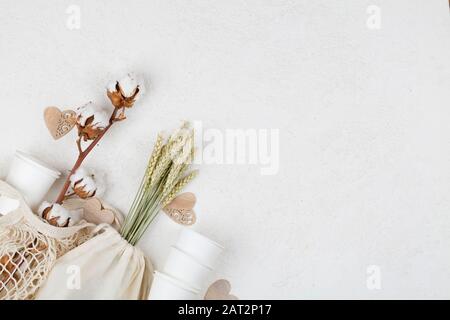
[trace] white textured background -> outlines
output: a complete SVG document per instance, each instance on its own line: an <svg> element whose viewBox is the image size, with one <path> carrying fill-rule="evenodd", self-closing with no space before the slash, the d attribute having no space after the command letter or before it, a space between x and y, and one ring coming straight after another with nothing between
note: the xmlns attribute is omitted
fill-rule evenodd
<svg viewBox="0 0 450 320"><path fill-rule="evenodd" d="M171 130L183 119L202 120L205 128L280 128L280 171L276 176L261 176L256 166L202 166L200 176L188 189L197 193L199 221L195 228L226 245L227 249L217 276L231 280L235 295L245 298L450 298L450 63L450 20L447 0L389 0L308 1L304 0L242 1L153 1L26 1L0 0L0 74L1 114L0 175L4 177L14 150L19 148L34 154L61 170L69 169L76 155L73 134L56 143L50 138L42 120L43 108L48 105L75 107L91 99L107 104L103 89L108 81L130 70L143 73L151 84L150 93L128 115L130 120L115 127L86 163L109 172L110 185L106 200L126 212L132 200L157 132L162 129ZM140 244L158 268L162 266L170 244L175 240L178 226L162 215ZM366 267L373 264L381 267L383 289L371 291L366 288ZM366 27L367 7L374 4L383 10L381 30L371 30ZM68 30L66 8L73 4L81 7L81 30Z"/></svg>

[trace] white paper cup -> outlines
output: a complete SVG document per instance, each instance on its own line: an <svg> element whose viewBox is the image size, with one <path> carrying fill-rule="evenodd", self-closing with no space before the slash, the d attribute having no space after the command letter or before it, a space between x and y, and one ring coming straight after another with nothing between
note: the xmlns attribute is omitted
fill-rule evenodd
<svg viewBox="0 0 450 320"><path fill-rule="evenodd" d="M218 259L224 249L221 245L202 235L188 228L184 228L180 234L177 242L176 247L181 250L193 257L200 263L212 269L214 269Z"/></svg>
<svg viewBox="0 0 450 320"><path fill-rule="evenodd" d="M197 300L199 292L176 279L173 278L161 272L155 271L152 286L150 291L149 300Z"/></svg>
<svg viewBox="0 0 450 320"><path fill-rule="evenodd" d="M33 209L40 205L50 188L59 177L60 173L39 160L21 151L16 151L6 179L5 181L21 192L28 204Z"/></svg>
<svg viewBox="0 0 450 320"><path fill-rule="evenodd" d="M202 289L206 283L212 271L210 268L203 265L194 258L186 253L175 247L172 247L164 267L164 271L166 274L183 282L198 290Z"/></svg>

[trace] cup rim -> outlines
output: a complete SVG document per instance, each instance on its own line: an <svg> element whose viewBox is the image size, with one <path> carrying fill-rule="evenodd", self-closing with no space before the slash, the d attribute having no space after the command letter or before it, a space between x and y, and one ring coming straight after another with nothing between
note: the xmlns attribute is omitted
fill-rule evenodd
<svg viewBox="0 0 450 320"><path fill-rule="evenodd" d="M202 238L211 244L217 247L222 250L225 250L224 246L221 245L215 241L200 233L189 228L184 228L186 229L182 230L182 233L191 233L195 234L200 237Z"/></svg>
<svg viewBox="0 0 450 320"><path fill-rule="evenodd" d="M161 278L170 282L176 286L182 289L190 292L196 295L199 294L200 290L198 290L192 287L173 277L162 272L158 271L155 270L154 272L155 276L160 276Z"/></svg>
<svg viewBox="0 0 450 320"><path fill-rule="evenodd" d="M42 171L43 171L54 178L57 179L60 177L61 173L35 157L20 150L16 150L15 155L15 156L24 161L36 167Z"/></svg>
<svg viewBox="0 0 450 320"><path fill-rule="evenodd" d="M170 249L180 252L186 256L191 260L198 264L202 267L208 270L209 271L213 271L213 269L211 267L204 264L197 259L193 256L183 250L179 248L175 245L170 247L172 248Z"/></svg>

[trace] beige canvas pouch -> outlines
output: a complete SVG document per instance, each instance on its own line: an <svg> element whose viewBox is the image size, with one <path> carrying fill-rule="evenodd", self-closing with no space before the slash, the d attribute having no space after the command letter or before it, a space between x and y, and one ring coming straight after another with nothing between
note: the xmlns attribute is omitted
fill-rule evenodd
<svg viewBox="0 0 450 320"><path fill-rule="evenodd" d="M38 292L37 299L52 300L66 299L75 300L142 300L147 299L152 278L153 269L151 264L140 249L131 245L110 225L105 224L97 227L96 234L93 238L59 258L47 279L45 284Z"/></svg>

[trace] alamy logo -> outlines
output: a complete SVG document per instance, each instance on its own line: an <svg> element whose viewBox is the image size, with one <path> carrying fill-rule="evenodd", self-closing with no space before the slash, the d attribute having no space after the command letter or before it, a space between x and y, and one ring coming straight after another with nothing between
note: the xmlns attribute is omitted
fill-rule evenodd
<svg viewBox="0 0 450 320"><path fill-rule="evenodd" d="M194 163L199 164L235 164L242 165L246 164L259 166L261 175L274 175L278 173L279 167L279 129L225 129L223 130L210 128L204 129L201 121L194 121L195 139L197 148L197 154Z"/></svg>
<svg viewBox="0 0 450 320"><path fill-rule="evenodd" d="M70 290L80 290L81 288L81 271L79 266L75 265L72 265L68 267L67 266L66 273L68 276L66 283L67 289Z"/></svg>
<svg viewBox="0 0 450 320"><path fill-rule="evenodd" d="M367 9L366 11L369 16L366 22L367 28L372 30L376 30L381 29L381 8L378 6L374 5L370 5Z"/></svg>
<svg viewBox="0 0 450 320"><path fill-rule="evenodd" d="M70 15L67 18L66 22L66 26L69 30L73 30L80 29L81 27L81 10L79 6L75 5L70 5L66 10L66 14Z"/></svg>
<svg viewBox="0 0 450 320"><path fill-rule="evenodd" d="M367 274L366 285L368 290L380 290L381 288L381 269L379 266L375 265L369 265L366 270Z"/></svg>

